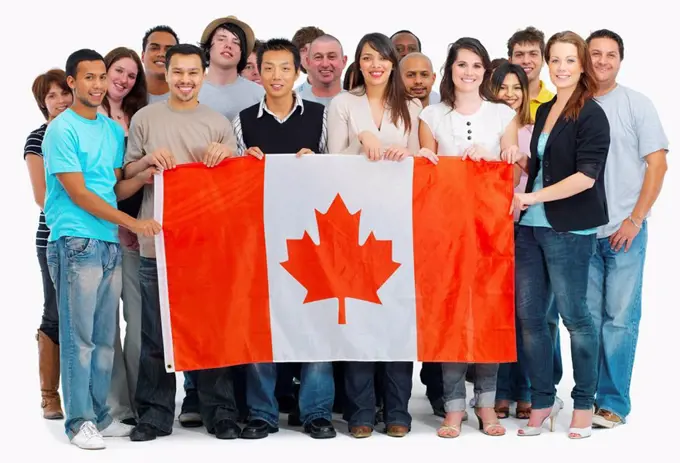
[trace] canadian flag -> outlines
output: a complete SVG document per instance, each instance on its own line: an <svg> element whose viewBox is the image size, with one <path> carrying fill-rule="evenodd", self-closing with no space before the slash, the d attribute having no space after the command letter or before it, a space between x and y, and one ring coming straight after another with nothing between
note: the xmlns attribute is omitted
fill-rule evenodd
<svg viewBox="0 0 680 463"><path fill-rule="evenodd" d="M164 226L156 241L163 335L167 372L193 370L260 362L369 361L409 361L516 362L514 310L514 244L513 217L509 213L513 190L511 166L500 162L477 162L444 156L436 166L424 159L372 162L359 155L270 155L261 160L250 157L228 159L214 169L198 164L184 165L155 177L155 218Z"/></svg>

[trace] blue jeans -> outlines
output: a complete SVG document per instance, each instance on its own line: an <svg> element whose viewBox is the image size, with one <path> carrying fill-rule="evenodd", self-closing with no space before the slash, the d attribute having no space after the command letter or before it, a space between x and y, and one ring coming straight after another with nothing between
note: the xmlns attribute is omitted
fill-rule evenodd
<svg viewBox="0 0 680 463"><path fill-rule="evenodd" d="M301 373L299 398L300 418L304 426L316 418L332 419L332 407L335 393L333 375L333 368L330 362L301 363ZM277 381L277 363L256 363L246 365L246 398L249 411L249 419L260 419L266 421L270 426L278 427L279 410L275 392Z"/></svg>
<svg viewBox="0 0 680 463"><path fill-rule="evenodd" d="M548 301L550 294L554 294L557 309L570 335L573 370L575 385L571 394L575 409L589 410L593 406L597 377L597 338L594 325L587 304L588 272L596 241L595 235L583 235L557 232L550 228L520 226L516 238L516 311L525 363L530 378L532 408L539 409L552 407L555 399L554 370L554 348L547 321Z"/></svg>
<svg viewBox="0 0 680 463"><path fill-rule="evenodd" d="M497 380L496 401L502 400L527 402L531 402L530 383L528 373L521 358L522 356L521 334L518 329L516 333L517 336L516 341L518 356L517 362L509 363L501 363L499 366ZM553 379L555 387L559 384L563 373L561 355L561 344L559 328L559 316L556 305L554 295L550 294L547 321L554 347L553 366ZM515 240L520 226L516 223L514 229ZM516 325L520 324L516 319Z"/></svg>
<svg viewBox="0 0 680 463"><path fill-rule="evenodd" d="M591 260L588 293L588 305L598 334L599 356L598 381L596 396L597 406L617 414L624 422L631 409L630 388L641 315L642 284L647 242L647 225L646 220L628 251L624 253L624 248L617 252L612 249L608 238L598 239L596 251Z"/></svg>
<svg viewBox="0 0 680 463"><path fill-rule="evenodd" d="M375 362L369 362L347 361L344 366L346 401L343 416L348 423L349 428L360 426L374 427L377 401L376 402L375 374L377 369L382 368L384 385L377 393L383 393L385 425L402 425L410 428L412 419L408 411L408 405L411 395L412 386L413 362L382 362L382 366Z"/></svg>
<svg viewBox="0 0 680 463"><path fill-rule="evenodd" d="M166 372L161 321L157 267L155 259L141 257L139 270L142 300L141 351L137 387L135 397L135 405L139 418L138 422L149 424L166 433L172 433L175 412L176 374ZM238 416L234 396L232 370L227 367L195 371L196 387L200 404L200 412L203 423L209 432L213 431L216 423L226 419L235 421Z"/></svg>
<svg viewBox="0 0 680 463"><path fill-rule="evenodd" d="M50 275L55 286L59 316L60 366L66 419L65 432L71 440L85 421L92 421L100 431L113 422L106 401L109 392L114 356L114 344L118 303L122 289L122 256L119 244L87 238L73 237L63 237L48 244L47 257Z"/></svg>
<svg viewBox="0 0 680 463"><path fill-rule="evenodd" d="M456 362L442 362L443 382L443 395L444 407L446 412L453 412L464 411L466 407L466 390L465 379L469 364ZM481 408L494 407L495 402L496 384L498 369L498 363L480 363L474 365L475 369L474 378L474 387L475 407Z"/></svg>

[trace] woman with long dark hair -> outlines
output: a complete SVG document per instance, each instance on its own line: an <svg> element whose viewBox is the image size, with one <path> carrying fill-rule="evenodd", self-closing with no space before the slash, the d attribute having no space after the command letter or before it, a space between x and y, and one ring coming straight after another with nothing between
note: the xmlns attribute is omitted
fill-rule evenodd
<svg viewBox="0 0 680 463"><path fill-rule="evenodd" d="M418 154L418 115L422 107L419 101L408 96L398 69L398 56L395 48L387 36L379 33L370 33L363 37L356 48L354 69L348 69L347 73L352 73L349 90L334 97L328 108L328 141L329 153L363 155L372 161L385 160L397 161ZM356 438L371 436L376 420L376 396L383 397L384 405L384 418L387 434L394 437L402 437L410 431L411 419L408 409L412 386L413 362L346 362L344 366L346 401L344 405L344 417L348 424L350 432ZM384 385L376 386L376 372L378 380L385 378Z"/></svg>
<svg viewBox="0 0 680 463"><path fill-rule="evenodd" d="M491 94L499 100L504 102L516 111L519 129L518 138L520 152L528 155L530 151L529 143L532 135L533 123L531 118L528 77L521 66L513 64L504 59L497 60L497 65L493 71L489 82ZM522 361L518 358L517 362L500 364L497 377L496 403L495 410L499 418L508 418L510 411L510 402L516 402L515 416L519 419L528 419L531 407L528 375ZM526 185L527 175L519 165L515 165L515 192L524 192ZM521 338L517 330L517 338L518 352L521 351ZM519 218L519 211L515 211L515 223Z"/></svg>
<svg viewBox="0 0 680 463"><path fill-rule="evenodd" d="M52 120L73 104L73 94L67 83L65 72L60 69L52 69L35 78L32 87L33 96L44 118L45 122L28 135L24 149L24 158L28 168L34 199L40 210L39 221L35 244L42 277L44 299L41 323L36 335L39 352L39 370L43 415L44 419L63 419L63 414L59 392L60 363L59 346L59 322L56 293L49 272L47 261L47 246L50 230L45 223L44 208L46 185L42 143L45 131Z"/></svg>
<svg viewBox="0 0 680 463"><path fill-rule="evenodd" d="M517 432L521 436L540 435L542 423L549 418L551 432L560 407L554 396L552 341L547 323L548 297L553 291L558 311L570 335L575 386L570 393L575 403L568 438L576 439L591 436L592 414L597 378L597 340L595 328L586 301L590 260L595 248L597 227L609 222L603 174L610 143L609 123L604 111L594 99L597 84L585 41L575 33L568 31L553 35L546 45L545 56L551 79L557 90L556 97L538 107L531 143L531 156L526 167L528 178L525 193L515 193L513 207L522 211L516 238L516 282L517 318L522 340L522 350L530 378L532 408L528 424Z"/></svg>
<svg viewBox="0 0 680 463"><path fill-rule="evenodd" d="M123 256L123 282L122 289L123 315L126 323L125 338L122 346L120 338L120 325L117 321L111 386L108 401L111 408L112 416L128 424L134 424L134 395L136 388L141 342L141 292L138 273L140 263L138 237L123 227L119 227L119 234ZM107 71L108 83L107 95L99 109L103 113L120 124L125 132L125 143L127 146L127 138L130 121L136 112L148 104L148 95L145 75L141 60L135 51L124 47L119 47L110 51L104 58ZM118 203L118 208L133 217L138 216L143 196L143 188L131 197Z"/></svg>
<svg viewBox="0 0 680 463"><path fill-rule="evenodd" d="M329 153L365 154L371 160L385 159L400 160L409 155L415 155L419 152L418 133L418 115L422 107L417 99L412 99L407 95L405 87L398 71L398 58L393 45L385 35L378 33L372 33L364 36L358 44L355 54L355 70L349 91L341 93L332 100L328 110L329 138Z"/></svg>
<svg viewBox="0 0 680 463"><path fill-rule="evenodd" d="M491 63L487 51L477 39L464 37L451 44L444 67L442 81L440 86L441 102L425 108L420 115L422 122L419 127L420 143L423 149L432 152L436 156L457 156L475 161L482 160L515 163L521 155L517 145L518 129L516 112L505 103L497 101L488 84L491 71ZM461 423L465 416L466 400L465 380L468 367L474 365L475 413L479 421L479 429L487 435L496 436L505 434L505 429L499 422L494 409L498 363L475 363L473 358L470 363L442 362L443 378L443 398L446 417L438 432L439 437L452 438L458 437L461 431ZM460 328L462 334L464 327L452 327L453 331ZM489 318L486 323L492 324L494 320Z"/></svg>

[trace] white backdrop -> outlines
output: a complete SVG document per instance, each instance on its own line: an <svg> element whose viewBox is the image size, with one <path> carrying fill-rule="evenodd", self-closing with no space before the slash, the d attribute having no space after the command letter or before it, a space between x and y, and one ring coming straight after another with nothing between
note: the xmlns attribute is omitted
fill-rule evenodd
<svg viewBox="0 0 680 463"><path fill-rule="evenodd" d="M420 37L424 50L436 67L438 86L448 44L465 35L479 38L493 58L506 56L506 40L517 30L532 24L545 32L547 40L554 32L570 29L586 37L592 30L609 27L624 38L625 55L618 81L650 96L659 112L671 144L670 169L650 223L641 330L632 386L633 409L629 424L611 431L596 432L591 439L574 443L565 438L571 411L570 391L572 386L568 334L563 335L565 374L558 393L566 402L556 433L526 440L516 437L518 421L504 419L508 435L491 440L468 425L454 444L434 436L439 420L431 416L415 366L413 399L414 431L402 441L379 435L362 442L347 438L345 424L337 420L336 427L344 434L324 443L313 442L295 430L280 433L260 442L221 442L198 431L189 431L176 427L173 435L149 444L132 443L124 439L108 440L108 449L95 455L100 458L140 460L151 457L214 458L213 447L228 458L258 457L297 460L309 449L318 449L320 458L350 460L357 457L390 460L399 454L399 461L421 458L476 456L491 451L484 458L570 461L581 457L645 455L653 446L670 448L670 437L675 421L677 358L675 354L680 307L676 291L678 252L677 242L679 177L675 151L678 141L676 80L678 76L676 23L669 2L647 1L624 7L620 3L581 1L551 3L543 1L425 2L398 2L358 1L289 3L268 1L236 2L205 0L198 2L87 2L78 0L62 3L35 1L6 5L0 20L0 32L3 44L2 141L5 178L0 182L2 207L2 313L0 354L4 368L0 382L0 430L8 457L28 443L30 453L53 454L56 460L93 458L67 443L62 422L47 422L40 417L40 398L35 333L40 321L43 291L33 242L39 211L34 203L22 151L28 133L44 122L29 88L35 76L55 66L63 68L67 56L77 48L93 48L103 55L116 46L128 46L141 53L141 40L146 29L164 23L174 28L183 42L197 43L204 26L215 18L232 14L251 24L258 38L291 37L300 26L315 25L340 38L350 63L362 34L379 30L389 36L399 29L410 29ZM542 79L550 83L545 67ZM469 423L477 427L473 415Z"/></svg>

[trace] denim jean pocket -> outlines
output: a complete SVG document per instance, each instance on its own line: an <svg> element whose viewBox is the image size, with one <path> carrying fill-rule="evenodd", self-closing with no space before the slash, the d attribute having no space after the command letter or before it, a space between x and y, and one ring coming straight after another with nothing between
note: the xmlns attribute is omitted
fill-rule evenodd
<svg viewBox="0 0 680 463"><path fill-rule="evenodd" d="M90 254L94 246L94 240L90 238L72 237L65 237L65 246L67 253L68 258L76 258L88 255Z"/></svg>

